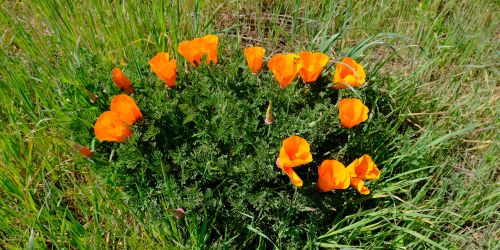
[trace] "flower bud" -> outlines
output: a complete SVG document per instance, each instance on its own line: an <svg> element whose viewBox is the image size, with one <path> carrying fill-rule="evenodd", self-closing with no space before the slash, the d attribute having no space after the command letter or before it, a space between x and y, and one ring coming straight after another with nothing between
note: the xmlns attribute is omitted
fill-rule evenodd
<svg viewBox="0 0 500 250"><path fill-rule="evenodd" d="M265 123L267 125L268 125L272 124L274 120L273 121L272 108L272 102L270 99L269 104L266 112Z"/></svg>
<svg viewBox="0 0 500 250"><path fill-rule="evenodd" d="M95 103L98 99L98 96L95 94L91 92L86 89L84 89L85 94L89 97L91 103Z"/></svg>
<svg viewBox="0 0 500 250"><path fill-rule="evenodd" d="M68 140L68 141L73 149L79 153L81 155L89 159L92 158L93 154L94 154L91 150L84 146L78 143L71 141Z"/></svg>
<svg viewBox="0 0 500 250"><path fill-rule="evenodd" d="M184 209L180 208L176 208L178 209L166 209L171 213L172 213L173 216L180 220L184 218L185 214L185 213Z"/></svg>

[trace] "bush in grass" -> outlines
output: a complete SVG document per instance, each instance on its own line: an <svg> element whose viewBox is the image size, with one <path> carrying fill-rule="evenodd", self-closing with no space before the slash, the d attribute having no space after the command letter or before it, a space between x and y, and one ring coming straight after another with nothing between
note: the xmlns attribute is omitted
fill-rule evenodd
<svg viewBox="0 0 500 250"><path fill-rule="evenodd" d="M181 64L177 66L177 86L173 89L166 88L146 64L138 65L137 75L125 70L134 79L141 79L132 96L143 114L143 119L133 126L134 134L124 143L96 142L93 148L96 152L93 168L104 177L109 184L121 187L130 195L131 203L135 209L158 215L157 219L169 215L167 208L184 207L187 218L210 219L212 223L211 242L236 236L246 240L251 233L248 228L257 229L269 237L300 244L311 234L328 230L334 221L351 213L358 206L375 206L373 196L363 196L353 189L321 193L316 190L317 168L324 159L336 159L346 165L364 154L370 154L384 173L383 161L393 156L399 147L410 141L407 127L393 124L399 119L391 116L398 105L381 91L388 79L367 71L367 85L355 90L330 88L333 68L324 71L316 83L306 86L297 79L287 88L281 89L266 66L255 77L245 63L242 48L223 55L217 65L195 67ZM299 135L310 143L314 162L294 169L304 182L304 187L296 188L289 179L275 164L282 140L292 135ZM338 99L349 97L361 98L371 111L367 121L351 129L341 128L338 116ZM109 78L108 72L96 74L102 90L88 84L89 89L101 97L94 110L80 111L84 120L93 123L100 112L106 111L113 96L119 93ZM87 140L94 131L86 131L78 126L79 118L72 123L78 140ZM264 118L270 99L273 103L274 124L264 124ZM383 180L367 184L375 196L382 184ZM397 134L392 130L399 127Z"/></svg>

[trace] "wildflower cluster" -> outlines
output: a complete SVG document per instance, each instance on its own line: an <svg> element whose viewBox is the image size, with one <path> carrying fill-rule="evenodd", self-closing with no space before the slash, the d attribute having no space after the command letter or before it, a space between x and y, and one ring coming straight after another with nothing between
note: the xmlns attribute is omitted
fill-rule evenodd
<svg viewBox="0 0 500 250"><path fill-rule="evenodd" d="M159 153L147 152L147 156L155 159L171 159L174 165L171 173L182 178L177 189L184 185L186 179L202 180L201 184L193 184L194 188L202 188L210 184L212 180L220 181L227 177L220 177L218 173L208 173L206 169L199 175L192 175L196 170L196 163L203 164L203 157L197 158L199 150L206 150L203 154L221 155L232 157L242 160L253 154L263 156L268 149L262 147L241 151L244 146L240 145L228 146L233 142L220 140L225 138L254 138L260 142L263 138L253 137L257 128L250 129L245 137L231 134L236 130L229 127L231 123L239 128L245 126L231 121L231 114L226 117L230 120L223 123L228 134L223 137L209 135L210 140L204 139L202 143L207 143L207 147L194 148L190 152L189 147L202 145L192 141L204 133L219 133L202 124L212 124L218 122L209 114L214 108L193 99L199 94L209 98L209 92L188 94L189 89L195 92L199 90L195 78L203 76L197 68L207 67L209 75L215 75L225 68L218 65L218 37L213 35L202 37L180 43L177 50L184 57L190 69L185 72L177 72L178 61L169 53L159 52L148 61L150 69L166 87L161 94L151 89L141 89L137 92L129 78L118 68L112 69L112 79L116 86L123 93L112 98L109 111L103 112L97 119L94 125L95 136L99 141L119 142L132 141L137 144L138 137L129 140L133 133L139 132L140 141L152 141L151 148L162 149ZM243 52L248 68L238 68L253 73L240 78L249 80L274 77L280 88L259 97L260 103L268 101L267 110L257 104L245 105L245 110L241 113L253 116L260 112L265 113L265 119L258 122L270 130L279 128L273 136L272 149L278 156L276 164L290 179L293 184L300 187L312 180L303 177L304 171L297 171L298 167L314 164L318 157L312 151L323 154L325 150L318 142L325 141L325 135L316 136L312 128L306 136L295 129L285 127L278 115L278 124L273 116L273 108L278 110L278 114L286 114L283 105L287 103L287 98L281 98L285 93L283 89L288 88L298 76L304 84L311 85L330 77L331 89L360 87L366 82L364 68L348 56L339 62L333 61L324 53L304 51L296 54L279 54L266 58L266 49L259 47L248 47ZM320 158L321 163L315 172L317 189L322 192L353 187L362 194L370 193L364 181L378 179L381 173L369 155L364 155L346 167L338 161ZM328 118L322 128L335 123L336 118L341 126L336 125L329 131L346 130L367 120L369 111L360 99L352 98L345 98L338 101L338 112L333 108L337 101L324 100L314 109L327 111ZM132 172L138 167L149 163L136 161L130 154L143 154L139 151L120 151L141 148L142 144L128 148L121 148L115 155L129 155L127 159L120 160L114 169L123 169L124 176L133 176ZM185 164L193 164L193 170L186 175L178 170L175 165L185 165L176 155L190 156L190 161ZM135 177L156 179L149 183L141 183L141 185L157 186L157 176L143 175L122 179L130 184ZM297 135L291 136L283 140L279 153L276 147L281 139L297 132L313 142L314 151L307 140ZM149 105L148 98L154 93L160 95L162 101ZM168 209L175 217L182 218L184 209ZM335 73L330 75L325 68L331 62L336 63ZM268 170L271 175L260 178L271 181L280 173ZM197 119L193 122L194 112L206 117L207 123ZM223 166L228 163L223 157L216 161ZM263 69L266 65L271 74L263 76ZM235 200L233 206L241 206L243 201ZM252 186L242 186L241 190L250 190ZM298 112L297 106L290 109L292 113ZM150 112L161 109L159 116ZM178 129L162 128L169 125ZM174 207L184 203L173 202ZM306 124L316 121L305 119ZM260 80L248 84L261 84ZM176 88L177 80L183 84ZM176 133L168 137L163 133ZM135 129L133 124L138 124L140 129ZM239 122L247 122L250 120L245 118ZM239 150L244 156L236 156ZM188 211L195 208L188 205ZM223 90L226 86L216 86ZM250 90L240 96L250 94ZM159 107L163 101L166 106ZM189 79L189 85L183 83ZM258 154L250 150L259 150ZM190 191L186 190L186 195L190 195ZM263 165L261 160L256 164ZM269 84L268 89L274 89ZM332 110L338 114L331 114ZM234 88L229 85L225 88ZM233 111L239 108L234 106Z"/></svg>
<svg viewBox="0 0 500 250"><path fill-rule="evenodd" d="M125 94L120 94L122 95L115 96L112 101L110 106L110 110L103 113L99 116L94 126L95 136L102 141L108 141L123 142L132 134L132 130L130 127L138 120L142 118L142 114L140 110L133 99Z"/></svg>
<svg viewBox="0 0 500 250"><path fill-rule="evenodd" d="M372 160L370 156L365 154L351 163L347 168L341 163L335 160L324 160L318 170L318 176L317 187L320 192L327 192L336 189L346 189L350 185L357 189L362 194L369 194L370 192L363 182L363 180L367 180L378 179L380 175L380 171ZM313 158L310 149L310 145L304 138L294 135L284 140L276 164L280 168L289 176L293 184L300 187L303 183L299 176L293 171L293 168L312 162Z"/></svg>

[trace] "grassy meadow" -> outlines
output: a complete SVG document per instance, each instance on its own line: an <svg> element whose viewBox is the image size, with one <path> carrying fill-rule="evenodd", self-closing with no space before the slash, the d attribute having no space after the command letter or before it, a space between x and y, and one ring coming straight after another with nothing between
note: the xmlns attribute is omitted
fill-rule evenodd
<svg viewBox="0 0 500 250"><path fill-rule="evenodd" d="M0 78L0 223L0 249L306 249L329 248L358 249L496 249L500 248L499 125L498 87L499 27L499 2L486 0L370 1L218 1L110 1L90 0L74 1L43 0L39 1L1 1ZM307 86L297 81L282 91L265 65L257 77L249 73L243 53L243 48L254 45L266 48L266 61L272 54L307 50L324 52L332 58L353 57L365 67L368 84L364 88L336 90L329 88L335 66L333 60L315 85ZM98 116L109 107L110 99L119 92L111 80L111 69L120 67L134 84L136 91L133 95L144 116L127 143L99 142L94 135L93 126ZM324 159L336 159L347 164L365 153L370 154L381 170L381 178L368 184L371 194L364 196L352 189L323 193L316 192L317 168ZM296 170L304 181L304 187L296 188L275 164L282 139L297 133L310 142L315 161ZM219 63L214 66L191 67L176 50L181 41L216 33L219 38ZM337 118L337 101L347 97L361 97L370 109L369 120L352 129L342 129ZM168 52L177 59L177 88L168 90L151 71L147 61L160 51ZM78 142L96 153L90 161L77 153L69 142ZM274 124L266 126L263 121L269 99L273 101ZM178 220L168 211L180 207L186 210L186 218ZM88 91L100 96L96 102L89 102Z"/></svg>

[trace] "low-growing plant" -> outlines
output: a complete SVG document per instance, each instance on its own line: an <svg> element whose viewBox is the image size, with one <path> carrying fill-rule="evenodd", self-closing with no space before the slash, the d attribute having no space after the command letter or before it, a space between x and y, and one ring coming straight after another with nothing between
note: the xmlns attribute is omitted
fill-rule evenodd
<svg viewBox="0 0 500 250"><path fill-rule="evenodd" d="M247 235L255 232L288 244L306 241L310 233L327 231L334 222L352 213L357 205L374 206L373 196L363 196L354 189L340 190L324 193L317 192L318 166L326 159L335 159L347 164L366 154L371 155L376 163L382 163L396 155L398 147L411 142L412 129L401 122L394 112L399 104L382 90L390 81L376 72L367 72L367 83L361 88L333 88L333 70L337 64L344 65L339 70L349 70L349 64L333 59L314 83L306 84L298 80L279 86L266 66L259 71L250 69L243 57L243 47L236 47L227 54L222 54L217 64L204 65L205 57L196 59L194 64L179 59L176 83L169 88L161 79L158 69L153 73L147 64L137 65L137 70L123 70L132 79L142 79L131 95L144 116L133 127L133 135L123 143L92 141L92 148L96 153L91 167L104 177L109 184L123 188L130 196L130 201L136 210L153 214L156 220L170 216L173 208L183 208L186 214L186 221L193 219L212 222L208 241L214 243L227 238L238 238L247 244L254 244L255 240ZM292 135L300 135L310 144L313 160L305 165L294 169L304 184L297 189L276 163L282 141ZM339 100L350 97L360 98L370 111L369 116L343 127L339 118ZM107 110L113 96L119 94L119 89L114 87L108 74L101 74L97 81L103 84L100 90L87 85L101 98L95 110L83 112L96 115ZM384 185L384 172L391 173L380 164L382 179L368 184L376 196L379 187ZM272 105L272 121L265 122L270 101ZM398 130L397 137L387 138L394 130ZM94 122L92 115L85 115L87 122ZM89 129L85 132L80 129L77 134L93 134ZM81 136L89 141L90 136ZM154 56L144 53L144 57Z"/></svg>

